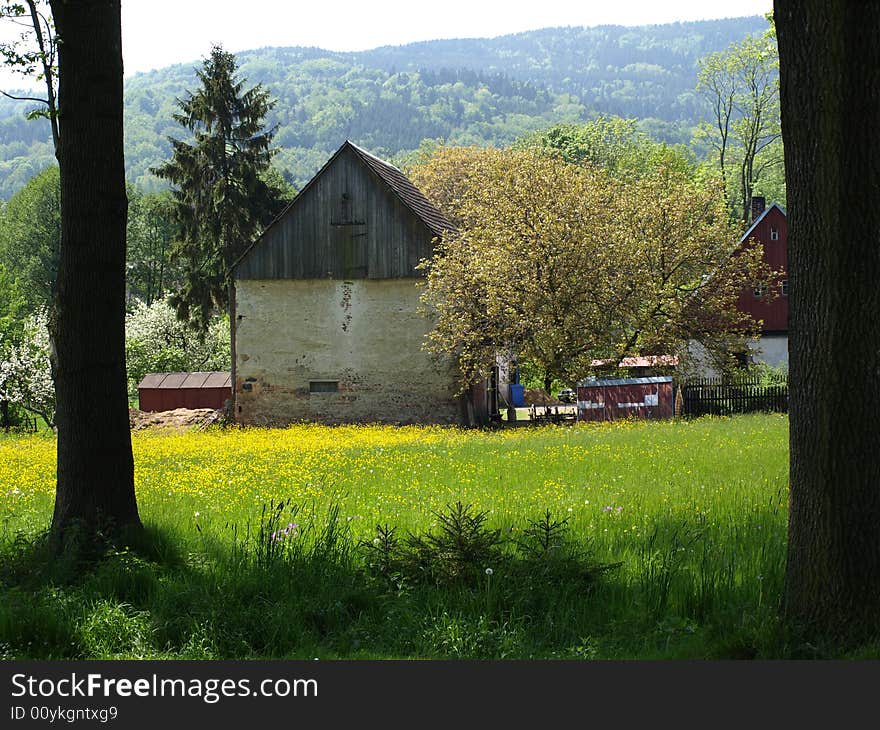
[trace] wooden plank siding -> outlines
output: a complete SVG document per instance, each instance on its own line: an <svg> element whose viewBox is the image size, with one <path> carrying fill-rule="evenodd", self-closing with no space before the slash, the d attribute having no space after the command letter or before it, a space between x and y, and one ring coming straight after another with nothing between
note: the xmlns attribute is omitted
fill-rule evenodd
<svg viewBox="0 0 880 730"><path fill-rule="evenodd" d="M239 261L235 269L235 279L380 279L421 277L424 273L416 270L417 263L433 254L433 239L439 234L401 196L387 181L392 173L405 180L400 172L379 160L367 162L366 153L347 141Z"/></svg>
<svg viewBox="0 0 880 730"><path fill-rule="evenodd" d="M779 278L766 293L750 288L743 291L738 300L738 308L762 323L761 328L762 334L786 334L788 330L789 299L787 290L782 290L782 281L788 279L788 263L787 244L788 230L786 213L778 204L773 203L758 216L738 244L739 248L748 248L753 240L763 245L763 260L772 270L782 272Z"/></svg>

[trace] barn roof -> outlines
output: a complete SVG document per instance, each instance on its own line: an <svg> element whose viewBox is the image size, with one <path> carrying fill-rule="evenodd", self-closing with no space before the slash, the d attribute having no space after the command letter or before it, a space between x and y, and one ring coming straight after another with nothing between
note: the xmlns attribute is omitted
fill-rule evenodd
<svg viewBox="0 0 880 730"><path fill-rule="evenodd" d="M344 151L349 150L373 173L382 181L393 194L397 198L427 227L430 232L439 237L448 231L454 231L455 227L398 168L368 152L347 139L285 208L269 224L258 239L250 245L234 263L232 269L236 268L250 253L263 237L272 229L303 199L305 194Z"/></svg>
<svg viewBox="0 0 880 730"><path fill-rule="evenodd" d="M453 224L432 204L428 200L398 168L384 161L351 142L347 140L340 151L348 144L353 150L389 187L400 199L409 208L438 236L442 236L444 232L454 230Z"/></svg>
<svg viewBox="0 0 880 730"><path fill-rule="evenodd" d="M212 372L184 372L162 373L147 373L138 385L138 389L185 389L220 388L231 388L231 374L227 371L216 371Z"/></svg>

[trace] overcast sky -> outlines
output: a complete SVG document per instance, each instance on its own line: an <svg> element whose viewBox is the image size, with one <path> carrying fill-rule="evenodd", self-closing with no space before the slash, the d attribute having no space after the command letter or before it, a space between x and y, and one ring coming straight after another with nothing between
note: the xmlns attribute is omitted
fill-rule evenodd
<svg viewBox="0 0 880 730"><path fill-rule="evenodd" d="M569 0L441 0L435 3L420 3L409 0L247 0L122 0L123 26L123 47L126 75L178 63L196 61L207 55L213 42L232 52L267 46L315 46L332 50L358 50L441 38L488 37L554 26L637 25L765 14L772 9L772 0Z"/></svg>

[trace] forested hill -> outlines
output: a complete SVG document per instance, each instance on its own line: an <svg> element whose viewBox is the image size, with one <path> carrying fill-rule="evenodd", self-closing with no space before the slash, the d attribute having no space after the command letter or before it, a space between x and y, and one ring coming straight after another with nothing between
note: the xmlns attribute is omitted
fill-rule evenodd
<svg viewBox="0 0 880 730"><path fill-rule="evenodd" d="M506 144L525 133L561 121L583 121L599 113L641 118L644 131L672 142L688 142L692 127L706 114L695 88L698 58L767 28L764 18L755 17L637 27L608 26L551 28L488 39L438 40L350 53L331 52L315 48L266 48L238 53L242 76L251 84L262 81L278 101L268 122L277 126L276 144L282 148L275 163L299 188L320 166L347 137L381 155L392 157L416 148L423 138L439 138L462 144ZM195 61L127 78L125 94L127 171L130 180L149 190L160 185L148 170L171 155L167 135L182 136L182 129L172 120L176 99L195 86ZM36 172L54 161L46 121L24 119L29 103L0 101L0 196L7 198Z"/></svg>

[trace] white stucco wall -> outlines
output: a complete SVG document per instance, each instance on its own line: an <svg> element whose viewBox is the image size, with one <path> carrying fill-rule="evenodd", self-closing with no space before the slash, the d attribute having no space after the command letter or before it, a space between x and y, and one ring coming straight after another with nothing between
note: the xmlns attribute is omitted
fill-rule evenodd
<svg viewBox="0 0 880 730"><path fill-rule="evenodd" d="M765 335L758 339L749 339L747 343L752 353L751 360L755 363L764 363L773 367L788 366L788 335ZM719 373L713 366L711 359L702 344L691 340L679 355L682 359L681 375L685 377L719 377Z"/></svg>
<svg viewBox="0 0 880 730"><path fill-rule="evenodd" d="M788 339L787 335L764 335L758 340L753 340L749 341L749 346L754 350L753 361L764 363L772 367L788 366Z"/></svg>
<svg viewBox="0 0 880 730"><path fill-rule="evenodd" d="M358 280L240 280L236 281L235 368L235 419L244 424L279 425L301 421L413 423L461 423L463 412L460 398L455 396L454 373L450 362L438 362L421 349L430 323L417 311L419 292L414 279ZM310 382L337 381L338 392L310 393Z"/></svg>

